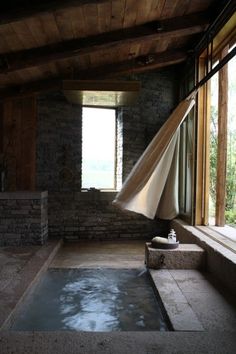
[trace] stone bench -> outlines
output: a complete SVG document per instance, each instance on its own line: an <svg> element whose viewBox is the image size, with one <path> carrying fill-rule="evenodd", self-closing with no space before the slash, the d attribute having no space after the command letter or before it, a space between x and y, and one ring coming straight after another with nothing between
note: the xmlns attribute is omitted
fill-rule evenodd
<svg viewBox="0 0 236 354"><path fill-rule="evenodd" d="M205 251L202 248L195 244L180 244L178 248L171 250L151 248L151 243L146 243L145 252L145 262L148 268L157 269L205 269L206 257Z"/></svg>

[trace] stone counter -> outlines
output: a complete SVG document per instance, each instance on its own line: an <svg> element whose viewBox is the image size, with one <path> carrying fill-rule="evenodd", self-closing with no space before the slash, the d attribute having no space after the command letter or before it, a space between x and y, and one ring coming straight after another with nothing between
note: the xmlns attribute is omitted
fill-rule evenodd
<svg viewBox="0 0 236 354"><path fill-rule="evenodd" d="M22 191L24 192L0 192L0 246L34 245L40 245L44 244L48 237L48 195L47 191L41 192L36 191L34 192Z"/></svg>

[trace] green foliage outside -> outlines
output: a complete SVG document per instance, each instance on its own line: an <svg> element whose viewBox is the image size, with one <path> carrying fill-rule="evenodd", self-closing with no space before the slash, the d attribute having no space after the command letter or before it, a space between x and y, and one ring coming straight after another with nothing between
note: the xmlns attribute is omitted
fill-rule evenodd
<svg viewBox="0 0 236 354"><path fill-rule="evenodd" d="M228 126L227 149L227 159L226 192L225 220L226 224L236 227L236 79L232 80L229 80L229 89L228 93L229 97L228 118ZM216 180L217 158L218 123L217 122L218 118L217 105L213 98L211 106L211 124L210 147L210 201L211 199L210 208L210 215L213 216L214 211L214 207L216 200ZM229 72L229 78L232 73ZM212 90L216 89L214 86Z"/></svg>

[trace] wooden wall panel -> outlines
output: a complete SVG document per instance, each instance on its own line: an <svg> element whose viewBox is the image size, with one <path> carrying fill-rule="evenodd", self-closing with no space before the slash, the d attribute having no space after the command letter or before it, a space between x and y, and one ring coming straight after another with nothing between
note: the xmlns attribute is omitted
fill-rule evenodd
<svg viewBox="0 0 236 354"><path fill-rule="evenodd" d="M6 190L10 191L23 190L35 190L36 158L36 104L35 97L31 97L33 96L15 100L7 100L3 105L3 120L2 124L3 146L2 151L3 149L4 158L6 162Z"/></svg>

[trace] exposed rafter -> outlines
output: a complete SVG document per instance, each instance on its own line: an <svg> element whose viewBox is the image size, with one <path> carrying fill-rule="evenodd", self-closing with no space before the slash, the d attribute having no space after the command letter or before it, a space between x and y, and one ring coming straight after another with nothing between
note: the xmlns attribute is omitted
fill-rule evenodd
<svg viewBox="0 0 236 354"><path fill-rule="evenodd" d="M173 50L160 53L150 54L146 56L142 56L137 58L114 64L107 65L105 66L95 67L89 70L78 71L74 74L76 79L100 79L123 74L134 73L142 72L180 63L187 59L187 55L186 51L182 50L174 51ZM0 90L0 99L4 99L14 97L20 97L28 95L34 93L39 93L44 91L57 90L62 89L62 79L58 78L54 78L54 79L39 81L27 84L20 86L13 87L8 89Z"/></svg>
<svg viewBox="0 0 236 354"><path fill-rule="evenodd" d="M110 1L108 0L42 0L35 0L29 1L24 0L20 1L2 1L0 5L0 25L22 20L28 17L35 16L47 12L51 12L64 9L71 7L75 7L82 6L88 4L98 4Z"/></svg>
<svg viewBox="0 0 236 354"><path fill-rule="evenodd" d="M210 20L208 15L205 13L194 13L194 14L158 21L152 22L126 29L114 31L79 39L66 41L52 45L11 53L6 53L0 56L0 73L7 73L22 69L28 68L45 64L56 60L65 59L84 54L90 54L102 50L106 50L122 44L131 44L135 42L141 42L149 40L155 40L168 38L169 36L176 37L195 34L204 31Z"/></svg>

